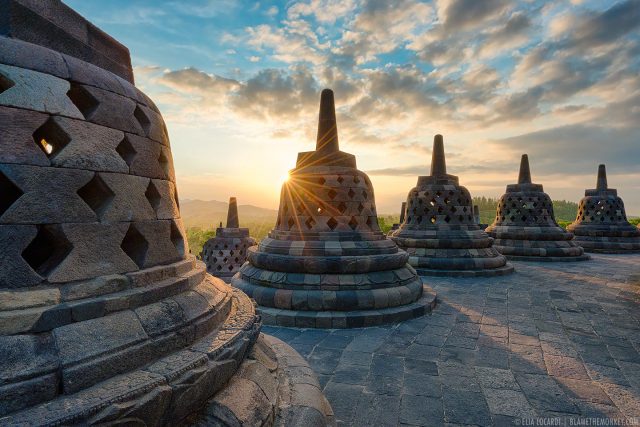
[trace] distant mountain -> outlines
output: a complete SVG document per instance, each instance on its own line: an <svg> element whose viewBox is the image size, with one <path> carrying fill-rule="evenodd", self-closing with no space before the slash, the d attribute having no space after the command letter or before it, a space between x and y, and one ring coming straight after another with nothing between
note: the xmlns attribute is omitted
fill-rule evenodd
<svg viewBox="0 0 640 427"><path fill-rule="evenodd" d="M180 207L181 214L185 227L191 227L214 228L218 226L221 221L225 224L228 210L228 203L214 200L209 201L195 200L181 200ZM242 223L268 222L273 226L277 217L277 210L263 208L251 205L238 205L240 226L247 226Z"/></svg>

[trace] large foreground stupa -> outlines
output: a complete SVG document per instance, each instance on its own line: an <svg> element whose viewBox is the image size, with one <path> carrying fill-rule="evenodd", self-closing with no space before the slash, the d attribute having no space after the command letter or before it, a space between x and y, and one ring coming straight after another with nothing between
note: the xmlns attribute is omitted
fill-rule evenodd
<svg viewBox="0 0 640 427"><path fill-rule="evenodd" d="M507 185L506 192L499 200L494 221L485 231L495 239L494 247L508 258L516 260L545 261L574 261L589 260L588 256L584 254L584 249L573 240L573 234L562 229L555 220L552 202L550 198L543 190L543 185L532 183L528 157L525 153L521 159L518 183Z"/></svg>
<svg viewBox="0 0 640 427"><path fill-rule="evenodd" d="M226 227L222 227L222 223L216 230L216 235L204 243L200 258L206 263L207 271L212 275L220 278L228 282L244 263L247 257L247 249L256 244L256 240L249 236L249 228L240 228L238 212L237 201L235 197L231 197L229 203Z"/></svg>
<svg viewBox="0 0 640 427"><path fill-rule="evenodd" d="M614 253L631 253L640 251L640 230L628 222L623 201L617 194L617 190L608 188L605 164L599 165L596 189L586 189L584 198L580 202L576 220L566 228L574 234L574 240L589 252Z"/></svg>
<svg viewBox="0 0 640 427"><path fill-rule="evenodd" d="M276 227L259 244L249 249L248 260L231 282L257 301L265 323L290 326L330 328L360 327L403 320L421 315L431 310L435 302L435 293L423 283L413 268L407 264L408 256L381 232L378 223L372 184L367 175L357 169L355 157L339 150L333 94L332 90L324 89L321 95L316 151L299 153L295 169L290 171L288 180L283 184Z"/></svg>
<svg viewBox="0 0 640 427"><path fill-rule="evenodd" d="M409 193L406 204L406 217L397 230L390 233L390 238L410 255L409 262L420 275L457 276L487 276L508 274L514 271L504 256L492 247L493 241L480 227L476 221L472 199L468 190L459 184L457 176L447 174L442 135L436 135L434 139L430 176L419 176L417 184Z"/></svg>
<svg viewBox="0 0 640 427"><path fill-rule="evenodd" d="M170 146L164 122L154 103L134 86L128 50L59 1L3 0L0 35L0 425L109 425L166 426L197 422L212 425L331 425L332 413L309 366L292 349L277 339L260 334L260 320L249 297L207 274L204 265L188 254L178 203Z"/></svg>

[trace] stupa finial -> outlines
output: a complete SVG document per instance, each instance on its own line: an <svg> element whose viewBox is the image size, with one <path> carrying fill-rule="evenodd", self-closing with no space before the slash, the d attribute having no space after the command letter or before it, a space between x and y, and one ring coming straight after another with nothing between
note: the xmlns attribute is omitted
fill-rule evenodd
<svg viewBox="0 0 640 427"><path fill-rule="evenodd" d="M335 113L334 94L331 89L324 89L321 94L318 127L316 151L327 153L339 152L339 148L336 117Z"/></svg>
<svg viewBox="0 0 640 427"><path fill-rule="evenodd" d="M239 221L238 216L237 201L235 197L231 197L229 201L229 205L227 219L226 228L239 228Z"/></svg>
<svg viewBox="0 0 640 427"><path fill-rule="evenodd" d="M528 156L527 154L523 154L521 158L520 170L519 171L518 184L530 184L532 183L530 170Z"/></svg>
<svg viewBox="0 0 640 427"><path fill-rule="evenodd" d="M437 134L434 138L433 148L432 153L431 172L431 176L441 176L446 175L446 163L444 151L443 140L443 135Z"/></svg>
<svg viewBox="0 0 640 427"><path fill-rule="evenodd" d="M604 164L600 164L598 168L598 173L596 189L599 191L606 190L608 189L607 177L606 172L606 168Z"/></svg>

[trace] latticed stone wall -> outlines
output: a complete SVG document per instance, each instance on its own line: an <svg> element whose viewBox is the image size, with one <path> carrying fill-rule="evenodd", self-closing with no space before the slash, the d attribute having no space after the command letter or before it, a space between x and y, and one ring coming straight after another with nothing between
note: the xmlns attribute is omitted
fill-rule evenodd
<svg viewBox="0 0 640 427"><path fill-rule="evenodd" d="M324 172L320 170L313 173L304 172L291 174L289 180L283 185L279 213L275 230L291 232L307 233L328 232L380 232L377 217L373 190L370 179L363 173L355 169L345 168L335 168Z"/></svg>
<svg viewBox="0 0 640 427"><path fill-rule="evenodd" d="M69 56L44 49L39 52L40 64L47 65L48 74L35 70L25 52L31 46L18 40L1 39L3 58L9 65L0 65L0 120L3 124L0 140L0 239L7 249L3 262L13 267L0 269L0 282L2 288L20 288L45 282L56 283L86 279L94 276L129 272L182 259L187 251L179 212L173 167L166 127L155 105L128 81Z"/></svg>
<svg viewBox="0 0 640 427"><path fill-rule="evenodd" d="M585 196L580 202L576 219L577 222L585 223L606 224L610 224L627 223L627 219L624 206L622 199L616 196Z"/></svg>
<svg viewBox="0 0 640 427"><path fill-rule="evenodd" d="M496 223L503 225L524 225L547 226L557 226L554 216L552 201L546 193L538 192L510 192L503 195L499 201L496 212Z"/></svg>
<svg viewBox="0 0 640 427"><path fill-rule="evenodd" d="M247 249L256 244L255 240L247 235L245 238L234 238L218 237L211 239L204 244L201 256L202 260L206 263L208 271L212 274L221 277L228 277L233 276L247 259Z"/></svg>
<svg viewBox="0 0 640 427"><path fill-rule="evenodd" d="M470 225L475 224L473 213L473 208L471 196L466 188L452 185L432 185L429 190L421 190L416 188L411 191L407 199L406 228L417 228L430 223L436 225Z"/></svg>

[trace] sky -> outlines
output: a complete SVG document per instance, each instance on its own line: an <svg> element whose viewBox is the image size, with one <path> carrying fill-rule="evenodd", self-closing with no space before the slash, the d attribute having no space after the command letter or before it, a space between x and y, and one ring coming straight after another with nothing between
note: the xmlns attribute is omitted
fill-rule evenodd
<svg viewBox="0 0 640 427"><path fill-rule="evenodd" d="M281 183L295 163L297 152L314 149L320 91L326 87L334 89L341 150L357 155L358 168L368 173L373 183L379 213L397 213L419 175L428 175L433 135L444 134L448 173L457 175L473 196L500 197L507 184L516 182L521 153L528 153L534 182L542 184L553 199L579 201L586 188L594 188L598 163L606 163L610 187L618 188L630 215L640 215L640 0L607 1L469 0L310 0L269 1L191 0L68 0L64 2L130 48L136 83L160 108L169 130L181 199L227 200L229 196L238 196L239 203L277 209Z"/></svg>

